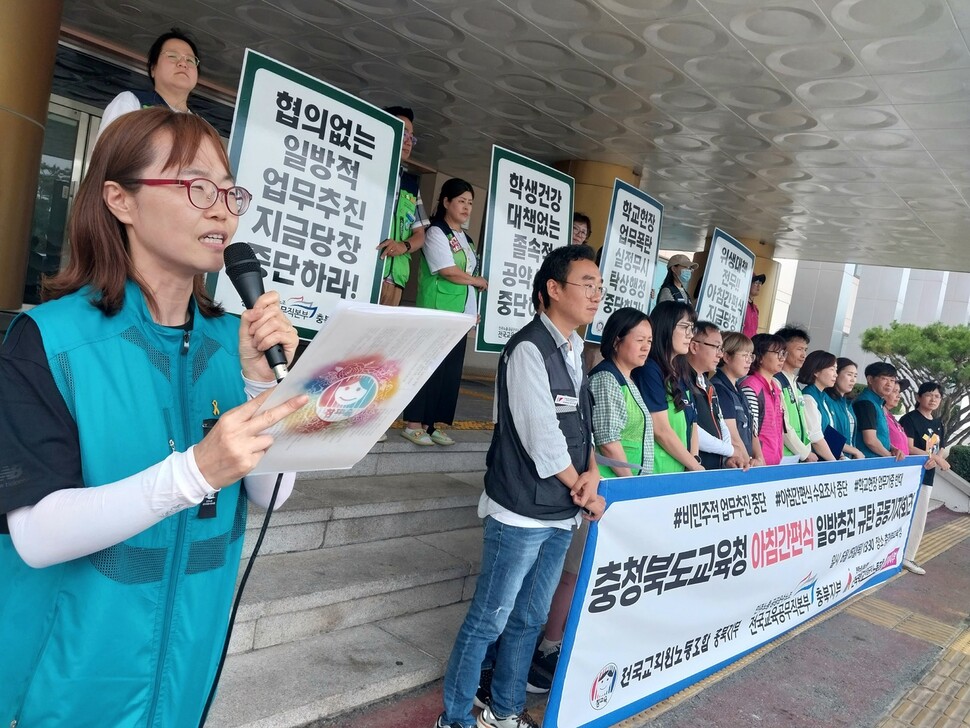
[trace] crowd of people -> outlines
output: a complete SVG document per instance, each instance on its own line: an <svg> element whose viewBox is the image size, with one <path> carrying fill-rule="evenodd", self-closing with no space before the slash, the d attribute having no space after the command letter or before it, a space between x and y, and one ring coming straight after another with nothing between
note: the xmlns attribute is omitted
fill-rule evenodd
<svg viewBox="0 0 970 728"><path fill-rule="evenodd" d="M292 361L298 338L273 292L264 294L237 324L208 296L201 277L222 267L222 254L252 196L235 184L218 134L187 107L201 61L193 41L175 29L157 39L147 57L153 92L120 94L110 106L71 217L71 264L44 286L48 302L16 320L3 343L0 381L5 407L0 418L0 565L19 588L0 594L0 629L11 656L0 670L0 706L15 706L19 721L61 725L93 714L111 725L192 724L202 710L215 672L241 553L247 502L269 507L276 479L281 503L292 492L294 476L248 476L272 441L261 432L305 404L302 397L256 415L275 379L261 352L278 344ZM526 728L538 726L525 710L526 693L550 690L589 523L600 518L607 504L597 491L601 478L922 454L928 460L902 566L914 574L926 573L914 559L923 532L935 469L947 469L939 383L920 383L916 409L896 420L900 392L910 386L888 362L865 367L866 387L854 397L857 364L810 346L810 335L797 325L759 334L756 297L766 277L753 275L742 333L698 320L688 288L697 263L675 254L651 312L620 307L607 320L600 345L601 360L587 375L579 329L593 322L604 286L590 241L591 219L577 212L570 244L553 250L542 262L533 282L534 319L511 338L500 358L496 380L496 419L479 510L484 522L484 548L476 590L448 662L439 728ZM442 185L433 215L427 219L416 177L401 167L390 237L379 245L385 264L380 303L398 306L412 270L410 256L419 249L417 306L475 315L477 293L488 288L466 228L475 198L471 184L455 177ZM420 446L454 444L440 426L454 420L465 347L464 340L452 350L405 411L404 437ZM402 162L417 143L410 108L388 107L403 122ZM137 410L140 427L118 426Z"/></svg>
<svg viewBox="0 0 970 728"><path fill-rule="evenodd" d="M578 355L583 343L572 329L591 320L603 289L587 246L577 245L553 251L535 279L538 316L505 348L497 381L498 415L479 514L485 519L485 549L479 585L453 650L445 679L445 707L436 728L526 728L537 725L525 709L526 692L545 693L551 688L590 521L599 518L603 505L589 479L881 457L928 456L902 567L916 575L926 572L915 560L925 524L935 470L950 468L943 454L946 434L937 413L943 389L934 381L919 385L916 409L896 420L900 391L910 386L888 362L876 362L864 368L866 386L854 396L858 371L855 362L812 347L809 332L791 323L771 334L722 331L714 323L698 320L687 289L695 264L683 255L672 256L659 300L649 314L635 308L619 308L607 319L600 345L602 360L583 378ZM589 407L586 431L569 426L555 405L568 396L572 412ZM586 298L568 320L563 317L561 293L585 286ZM752 277L751 300L759 292L765 276ZM550 496L539 497L538 485L560 498L555 510ZM576 448L584 434L592 444L589 454ZM568 267L547 265L561 255L571 263ZM482 708L477 724L471 716L472 704ZM574 270L583 270L586 279L573 281ZM756 306L745 327L758 320Z"/></svg>

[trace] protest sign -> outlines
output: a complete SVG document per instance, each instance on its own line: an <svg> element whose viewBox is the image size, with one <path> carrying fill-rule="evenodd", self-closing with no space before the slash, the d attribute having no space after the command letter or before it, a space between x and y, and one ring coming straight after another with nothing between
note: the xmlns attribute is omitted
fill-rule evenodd
<svg viewBox="0 0 970 728"><path fill-rule="evenodd" d="M587 327L586 340L598 344L607 320L616 308L633 307L645 312L649 311L651 285L657 261L663 210L662 204L635 187L616 178L614 185L610 213L601 257L600 268L603 279L604 295L593 322Z"/></svg>
<svg viewBox="0 0 970 728"><path fill-rule="evenodd" d="M591 526L544 722L546 728L608 727L678 692L845 599L899 573L926 457L911 457L898 463L889 458L759 468L612 479L600 484L609 506L601 521Z"/></svg>
<svg viewBox="0 0 970 728"><path fill-rule="evenodd" d="M309 403L269 430L275 441L254 472L300 471L349 468L360 460L399 415L462 337L475 325L475 316L435 310L338 301L327 321L287 375L262 406L263 411L302 393L310 396Z"/></svg>
<svg viewBox="0 0 970 728"><path fill-rule="evenodd" d="M565 174L501 147L493 146L489 189L484 237L483 273L490 286L480 297L480 321L475 350L483 352L500 352L509 339L532 318L534 312L531 305L532 282L541 261L553 249L569 243L571 238L573 179Z"/></svg>
<svg viewBox="0 0 970 728"><path fill-rule="evenodd" d="M698 296L697 309L699 320L713 322L723 331L741 332L754 268L755 256L747 247L720 229L715 228Z"/></svg>
<svg viewBox="0 0 970 728"><path fill-rule="evenodd" d="M254 194L249 210L241 217L234 241L250 243L265 271L265 289L279 292L283 309L305 338L313 335L339 300L377 301L381 272L376 245L387 237L399 167L403 122L358 98L263 55L246 50L228 153L239 184ZM227 276L216 276L215 295L232 314L244 310Z"/></svg>

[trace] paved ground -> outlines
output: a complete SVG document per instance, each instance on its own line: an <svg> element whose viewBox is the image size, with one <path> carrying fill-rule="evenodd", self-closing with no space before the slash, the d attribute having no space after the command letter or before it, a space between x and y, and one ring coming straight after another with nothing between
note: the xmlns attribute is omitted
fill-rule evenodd
<svg viewBox="0 0 970 728"><path fill-rule="evenodd" d="M905 573L839 606L731 666L641 714L617 724L621 728L750 728L757 726L797 728L970 728L970 518L939 509L931 512L918 560L927 567L927 576L920 577ZM423 728L432 726L441 708L440 683L318 726L345 728ZM544 713L543 701L535 701L529 709L537 719Z"/></svg>

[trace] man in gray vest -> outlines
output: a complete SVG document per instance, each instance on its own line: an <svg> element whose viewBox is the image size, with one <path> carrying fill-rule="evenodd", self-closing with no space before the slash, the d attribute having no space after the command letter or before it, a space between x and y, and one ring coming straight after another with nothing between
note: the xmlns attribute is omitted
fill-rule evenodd
<svg viewBox="0 0 970 728"><path fill-rule="evenodd" d="M444 678L444 710L436 724L438 728L537 728L538 724L525 711L526 681L536 641L557 584L572 531L582 519L597 520L606 504L597 493L599 479L591 439L591 398L582 365L583 344L575 329L592 321L602 295L602 280L591 249L584 245L569 245L553 250L543 261L532 285L542 304L542 312L510 339L500 358L495 391L496 424L486 462L485 489L479 505L479 515L484 518L484 540L481 571L467 616L457 636ZM471 712L486 649L501 636L496 651L490 703L476 721Z"/></svg>

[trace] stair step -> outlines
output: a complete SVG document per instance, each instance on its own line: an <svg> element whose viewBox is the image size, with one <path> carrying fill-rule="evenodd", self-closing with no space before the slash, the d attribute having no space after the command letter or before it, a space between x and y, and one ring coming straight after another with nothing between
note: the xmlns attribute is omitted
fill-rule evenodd
<svg viewBox="0 0 970 728"><path fill-rule="evenodd" d="M440 446L426 447L414 445L400 436L400 430L390 429L387 442L376 443L368 454L352 468L343 470L310 471L298 474L298 479L338 479L350 477L394 475L416 473L467 472L484 471L486 455L492 434L492 430L455 430L449 431L456 441L456 445L444 447Z"/></svg>
<svg viewBox="0 0 970 728"><path fill-rule="evenodd" d="M481 526L470 528L299 552L261 556L252 573L237 618L230 649L234 653L260 649L329 632L458 602L470 598L480 566Z"/></svg>
<svg viewBox="0 0 970 728"><path fill-rule="evenodd" d="M471 527L479 524L477 505L483 487L482 472L468 473L425 473L334 479L302 479L297 481L293 495L273 515L261 550L264 555L321 548ZM249 556L264 517L264 511L251 506L243 554Z"/></svg>
<svg viewBox="0 0 970 728"><path fill-rule="evenodd" d="M228 658L214 705L207 724L213 728L284 728L295 727L332 717L436 680L442 676L456 635L467 610L467 604L455 604L336 632Z"/></svg>

